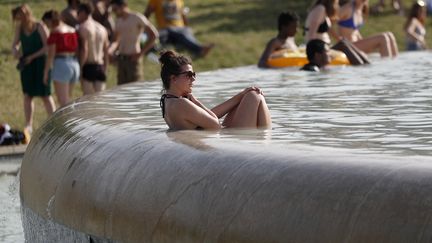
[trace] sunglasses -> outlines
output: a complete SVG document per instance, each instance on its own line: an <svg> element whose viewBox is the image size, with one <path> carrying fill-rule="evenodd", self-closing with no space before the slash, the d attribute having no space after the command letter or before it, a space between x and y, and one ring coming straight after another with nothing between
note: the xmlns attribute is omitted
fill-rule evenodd
<svg viewBox="0 0 432 243"><path fill-rule="evenodd" d="M188 78L194 78L196 77L196 73L191 71L186 71L184 72L178 73L177 76L185 74Z"/></svg>

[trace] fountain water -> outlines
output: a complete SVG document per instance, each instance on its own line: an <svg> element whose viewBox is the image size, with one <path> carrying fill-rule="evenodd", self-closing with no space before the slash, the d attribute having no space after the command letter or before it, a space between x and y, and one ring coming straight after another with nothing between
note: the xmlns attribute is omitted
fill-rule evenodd
<svg viewBox="0 0 432 243"><path fill-rule="evenodd" d="M273 130L223 130L219 132L193 131L168 132L160 114L158 103L160 84L156 82L137 83L78 100L59 111L36 132L25 154L21 175L21 196L25 236L29 242L66 241L89 242L309 242L429 242L432 238L432 158L432 109L431 79L428 74L432 62L428 53L405 53L395 60L378 61L372 66L338 68L326 73L305 73L293 69L275 70L259 70L254 67L246 67L202 73L196 82L196 94L206 104L216 104L248 85L254 84L263 87L273 118Z"/></svg>

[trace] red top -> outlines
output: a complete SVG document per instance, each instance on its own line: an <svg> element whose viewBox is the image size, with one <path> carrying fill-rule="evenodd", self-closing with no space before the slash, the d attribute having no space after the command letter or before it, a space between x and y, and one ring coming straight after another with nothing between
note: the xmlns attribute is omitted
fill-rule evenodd
<svg viewBox="0 0 432 243"><path fill-rule="evenodd" d="M56 44L56 53L70 52L74 52L77 50L78 46L78 36L76 32L68 33L52 32L54 33L51 33L47 41L48 45Z"/></svg>

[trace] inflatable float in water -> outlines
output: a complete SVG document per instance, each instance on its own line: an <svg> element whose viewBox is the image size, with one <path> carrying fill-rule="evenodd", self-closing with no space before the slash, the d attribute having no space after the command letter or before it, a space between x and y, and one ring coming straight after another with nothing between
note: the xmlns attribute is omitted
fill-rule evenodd
<svg viewBox="0 0 432 243"><path fill-rule="evenodd" d="M303 66L308 63L307 56L304 48L296 51L288 50L281 50L276 52L271 55L267 62L270 67L278 67L276 68L295 66ZM345 54L342 52L335 50L330 50L329 52L331 59L330 65L349 65L350 63Z"/></svg>

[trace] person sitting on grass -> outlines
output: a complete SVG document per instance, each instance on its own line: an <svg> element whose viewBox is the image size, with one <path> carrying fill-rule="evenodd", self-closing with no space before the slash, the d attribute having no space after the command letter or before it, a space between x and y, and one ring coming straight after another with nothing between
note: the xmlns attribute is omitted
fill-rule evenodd
<svg viewBox="0 0 432 243"><path fill-rule="evenodd" d="M267 63L267 61L273 52L283 49L297 50L297 46L295 42L295 35L297 31L297 28L299 20L298 16L294 13L286 12L282 12L278 18L278 35L270 40L267 44L265 49L260 58L258 63L258 67L263 68L268 68L269 66Z"/></svg>
<svg viewBox="0 0 432 243"><path fill-rule="evenodd" d="M195 37L192 30L189 26L189 22L186 16L187 8L185 8L183 0L173 0L169 1L161 0L149 0L144 14L148 19L154 12L159 33L159 40L162 45L172 44L176 47L184 48L193 54L197 57L205 57L214 46L214 43L206 44L201 44Z"/></svg>
<svg viewBox="0 0 432 243"><path fill-rule="evenodd" d="M164 93L160 100L160 104L162 111L162 115L169 128L175 130L209 129L214 130L224 127L251 128L271 128L271 117L263 94L259 88L255 87L250 87L245 89L231 98L211 109L204 106L192 93L192 88L195 80L196 74L193 69L190 59L171 51L166 51L160 55L161 71L161 77L164 89ZM219 122L219 118L226 116L221 126Z"/></svg>
<svg viewBox="0 0 432 243"><path fill-rule="evenodd" d="M328 55L329 49L328 45L325 42L320 39L313 39L308 42L306 48L306 52L309 63L302 67L300 70L307 71L319 72L321 69L325 68L325 66L329 64L330 60L329 53Z"/></svg>

